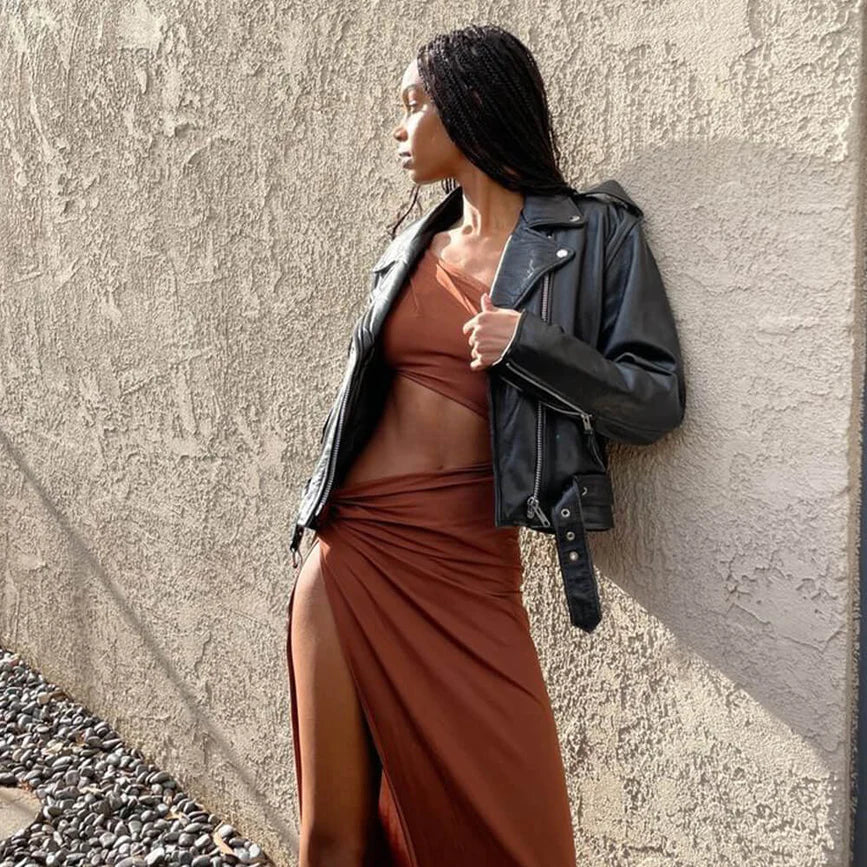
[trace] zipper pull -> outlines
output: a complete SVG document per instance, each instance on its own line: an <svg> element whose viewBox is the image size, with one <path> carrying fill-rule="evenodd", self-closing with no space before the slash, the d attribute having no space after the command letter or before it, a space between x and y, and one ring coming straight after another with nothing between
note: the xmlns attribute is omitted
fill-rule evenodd
<svg viewBox="0 0 867 867"><path fill-rule="evenodd" d="M301 524L296 524L290 546L292 564L293 568L297 568L298 562L298 551L302 537L306 528Z"/></svg>
<svg viewBox="0 0 867 867"><path fill-rule="evenodd" d="M588 433L592 432L591 418L589 414L585 412L581 413L583 425L585 429Z"/></svg>
<svg viewBox="0 0 867 867"><path fill-rule="evenodd" d="M552 526L540 506L538 498L532 494L527 500L527 513L528 517L535 515L539 520L543 526L548 527Z"/></svg>

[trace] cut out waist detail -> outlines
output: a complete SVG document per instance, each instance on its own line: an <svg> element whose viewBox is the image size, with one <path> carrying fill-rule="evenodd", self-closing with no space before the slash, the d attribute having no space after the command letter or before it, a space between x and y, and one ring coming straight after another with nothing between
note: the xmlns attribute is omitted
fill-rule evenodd
<svg viewBox="0 0 867 867"><path fill-rule="evenodd" d="M436 474L467 466L492 465L488 421L470 407L409 376L395 376L381 417L369 440L362 449L347 472L343 486L389 476L416 473Z"/></svg>

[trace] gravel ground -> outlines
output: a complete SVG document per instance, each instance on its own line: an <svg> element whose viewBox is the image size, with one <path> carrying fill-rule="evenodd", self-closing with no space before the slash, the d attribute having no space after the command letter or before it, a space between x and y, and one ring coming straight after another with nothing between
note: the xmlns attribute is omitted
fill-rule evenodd
<svg viewBox="0 0 867 867"><path fill-rule="evenodd" d="M261 849L179 790L178 783L166 772L147 762L138 750L126 747L111 726L71 700L64 692L28 667L18 656L0 648L0 785L31 789L43 804L39 818L0 843L0 867L55 867L59 865L116 865L120 867L153 867L157 865L188 865L195 867L247 864L272 865Z"/></svg>

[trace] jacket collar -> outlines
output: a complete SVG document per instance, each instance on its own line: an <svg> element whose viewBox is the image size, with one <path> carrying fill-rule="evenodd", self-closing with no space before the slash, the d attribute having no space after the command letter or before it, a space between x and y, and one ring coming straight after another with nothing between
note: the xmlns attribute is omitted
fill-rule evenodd
<svg viewBox="0 0 867 867"><path fill-rule="evenodd" d="M581 225L586 221L573 197L567 194L545 195L527 194L522 212L523 217L529 227L534 228L545 225L562 225L570 227Z"/></svg>
<svg viewBox="0 0 867 867"><path fill-rule="evenodd" d="M525 202L516 225L506 243L490 293L491 301L498 306L516 308L546 273L559 268L581 254L585 242L584 231L586 220L572 197L567 195L545 196L525 194ZM369 315L362 320L363 338L371 343L376 340L385 318L407 275L436 232L454 223L462 215L462 190L458 187L443 198L434 208L411 224L391 242L374 267L374 287L369 304ZM568 227L577 231L554 233L542 227Z"/></svg>
<svg viewBox="0 0 867 867"><path fill-rule="evenodd" d="M444 227L452 224L463 212L463 189L458 186L429 211L407 227L392 240L371 270L375 271L382 270L398 259L410 264L419 251L427 246L432 236ZM547 226L579 227L584 225L585 219L574 198L567 194L542 195L527 192L516 228L516 232Z"/></svg>

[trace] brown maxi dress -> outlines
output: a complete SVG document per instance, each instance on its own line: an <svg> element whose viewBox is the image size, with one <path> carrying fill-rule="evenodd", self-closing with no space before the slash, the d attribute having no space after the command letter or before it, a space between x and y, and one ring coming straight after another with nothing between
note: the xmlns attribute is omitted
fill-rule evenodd
<svg viewBox="0 0 867 867"><path fill-rule="evenodd" d="M495 527L491 460L451 468L386 475L333 489L317 532L322 574L342 646L382 767L375 850L365 863L379 867L575 867L575 852L568 795L556 727L522 597L522 566L517 527ZM395 374L408 377L487 417L486 373L469 368L470 348L460 326L478 311L485 284L427 249L412 272L383 325L383 351ZM299 812L303 809L296 698L289 639L287 646ZM294 585L288 607L290 630Z"/></svg>

